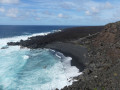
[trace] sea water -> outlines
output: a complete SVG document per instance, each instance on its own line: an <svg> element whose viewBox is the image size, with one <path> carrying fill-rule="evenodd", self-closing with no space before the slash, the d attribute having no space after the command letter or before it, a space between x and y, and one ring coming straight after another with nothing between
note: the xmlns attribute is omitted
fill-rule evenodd
<svg viewBox="0 0 120 90"><path fill-rule="evenodd" d="M67 85L71 85L74 80L73 81L73 77L77 76L81 74L78 69L74 66L71 66L71 62L72 58L70 57L66 57L61 53L53 50L47 49L32 49L25 48L21 49L20 46L9 46L9 47L5 49L1 49L1 48L6 46L8 41L9 42L14 41L18 41L22 39L25 40L29 37L31 36L42 35L46 35L51 32L41 33L40 31L39 33L37 32L38 33L26 34L22 34L17 36L16 34L10 37L6 37L3 35L5 37L0 38L0 90L55 90L56 88L60 89ZM5 30L4 32L6 33ZM25 32L28 33L30 32Z"/></svg>

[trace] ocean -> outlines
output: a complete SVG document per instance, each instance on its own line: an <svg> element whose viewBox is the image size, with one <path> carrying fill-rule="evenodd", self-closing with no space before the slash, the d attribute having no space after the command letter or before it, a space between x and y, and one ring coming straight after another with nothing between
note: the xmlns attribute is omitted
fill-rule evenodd
<svg viewBox="0 0 120 90"><path fill-rule="evenodd" d="M75 66L71 66L71 62L72 58L70 57L66 57L61 53L53 50L47 49L33 49L31 50L27 48L21 49L20 46L8 46L9 47L5 49L1 49L2 47L6 47L8 42L14 41L18 41L22 39L25 40L29 37L39 35L46 35L49 33L54 32L60 30L64 28L72 27L74 26L17 26L1 25L0 28L0 90L55 90L56 88L60 89L67 85L67 86L72 84L74 80L73 81L73 77L80 75L81 73Z"/></svg>

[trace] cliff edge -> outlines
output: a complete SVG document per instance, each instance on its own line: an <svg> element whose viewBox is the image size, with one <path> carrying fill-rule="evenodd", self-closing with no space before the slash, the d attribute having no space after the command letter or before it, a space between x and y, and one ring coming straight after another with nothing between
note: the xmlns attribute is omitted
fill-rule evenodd
<svg viewBox="0 0 120 90"><path fill-rule="evenodd" d="M87 47L89 51L88 52L88 56L89 60L87 66L87 67L84 71L83 70L84 74L77 77L78 79L78 81L73 83L73 85L66 87L63 89L61 90L120 90L120 55L120 22L114 22L116 23L111 23L104 26L104 28L101 32L94 35L89 36L83 39L79 39L73 42L74 43L75 43L86 46Z"/></svg>

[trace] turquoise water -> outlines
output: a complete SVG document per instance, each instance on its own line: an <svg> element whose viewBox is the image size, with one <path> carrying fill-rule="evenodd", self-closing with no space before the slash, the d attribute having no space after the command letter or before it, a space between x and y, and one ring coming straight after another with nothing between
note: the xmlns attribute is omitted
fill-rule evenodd
<svg viewBox="0 0 120 90"><path fill-rule="evenodd" d="M53 50L45 49L41 49L31 50L26 48L22 48L21 50L20 46L10 46L6 49L0 49L0 90L55 90L56 88L60 89L67 85L71 85L73 81L72 77L76 76L81 74L77 68L73 66L70 65L71 63L72 58L68 57L66 57L62 54ZM7 42L14 41L19 41L20 39L24 39L24 40L28 38L28 35L22 35L24 36L20 36L8 38L4 38L0 39L0 48L3 48L1 47L6 46ZM36 35L44 35L40 33ZM30 35L33 36L35 35Z"/></svg>

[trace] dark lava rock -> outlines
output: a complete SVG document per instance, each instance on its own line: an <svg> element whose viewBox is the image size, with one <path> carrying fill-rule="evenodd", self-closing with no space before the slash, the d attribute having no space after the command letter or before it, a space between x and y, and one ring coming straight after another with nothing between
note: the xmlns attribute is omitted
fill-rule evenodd
<svg viewBox="0 0 120 90"><path fill-rule="evenodd" d="M86 38L82 41L87 42L89 43L85 44L87 43L84 43L84 46L88 47L88 49L90 49L88 53L89 63L88 62L87 67L83 72L85 73L82 75L78 76L78 81L73 83L71 86L65 87L61 90L120 90L120 77L119 79L120 73L120 47L119 49L120 41L120 22L115 22L117 23L112 23L108 24L104 27L103 31L98 34L95 38Z"/></svg>
<svg viewBox="0 0 120 90"><path fill-rule="evenodd" d="M8 42L7 45L12 46L16 45L20 45L20 42Z"/></svg>
<svg viewBox="0 0 120 90"><path fill-rule="evenodd" d="M45 36L38 36L27 38L29 39L24 41L22 40L19 42L9 42L8 45L20 45L24 47L33 48L41 48L50 43L55 42L64 42L77 39L88 35L91 34L95 34L93 33L100 32L103 28L103 26L87 26L83 27L79 27L69 28L65 29L60 32L51 33Z"/></svg>
<svg viewBox="0 0 120 90"><path fill-rule="evenodd" d="M7 49L8 47L9 46L5 46L0 49Z"/></svg>

